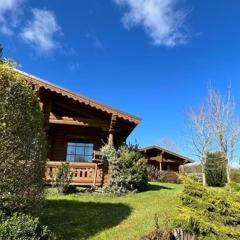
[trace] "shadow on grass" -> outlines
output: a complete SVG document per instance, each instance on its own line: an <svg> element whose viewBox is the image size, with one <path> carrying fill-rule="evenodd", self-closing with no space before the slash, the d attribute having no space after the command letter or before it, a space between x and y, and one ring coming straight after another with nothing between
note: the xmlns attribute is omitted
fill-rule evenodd
<svg viewBox="0 0 240 240"><path fill-rule="evenodd" d="M43 212L41 218L42 223L48 226L53 231L61 237L66 240L81 239L86 239L102 231L112 227L116 226L129 216L131 212L131 208L127 205L118 203L106 203L86 202L82 202L71 200L48 200Z"/></svg>
<svg viewBox="0 0 240 240"><path fill-rule="evenodd" d="M148 190L146 191L157 191L165 189L166 190L174 190L174 188L169 187L161 185L151 184L151 182L148 186Z"/></svg>

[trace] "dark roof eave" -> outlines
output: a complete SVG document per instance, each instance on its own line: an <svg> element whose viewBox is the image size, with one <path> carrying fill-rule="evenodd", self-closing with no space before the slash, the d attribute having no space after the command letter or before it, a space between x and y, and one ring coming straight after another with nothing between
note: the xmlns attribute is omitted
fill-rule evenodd
<svg viewBox="0 0 240 240"><path fill-rule="evenodd" d="M188 161L188 163L192 163L195 162L191 159L182 155L176 153L161 147L156 145L153 145L148 147L142 148L140 150L141 152L146 151L153 149L156 149L170 154L177 157Z"/></svg>
<svg viewBox="0 0 240 240"><path fill-rule="evenodd" d="M35 76L22 71L17 69L15 69L16 71L25 76L29 78L44 84L46 84L54 88L56 88L67 93L83 99L87 102L97 105L101 107L110 111L111 112L115 112L121 116L119 117L124 119L124 117L132 119L132 121L130 120L128 121L135 123L133 124L137 125L143 120L140 118L125 112L121 111L117 109L104 104L98 102L82 95L76 93L72 91L61 87L48 81L42 79Z"/></svg>

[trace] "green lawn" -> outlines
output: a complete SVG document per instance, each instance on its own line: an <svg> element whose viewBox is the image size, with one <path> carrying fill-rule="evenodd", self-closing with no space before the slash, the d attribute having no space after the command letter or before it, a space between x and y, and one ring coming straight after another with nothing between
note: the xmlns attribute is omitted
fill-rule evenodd
<svg viewBox="0 0 240 240"><path fill-rule="evenodd" d="M145 234L154 229L154 217L155 213L158 213L160 217L166 214L174 216L176 212L178 202L177 193L181 191L182 187L181 185L158 183L151 183L149 191L142 193L135 194L119 197L115 197L98 194L86 194L62 196L56 195L48 196L46 205L41 216L41 221L48 226L55 232L67 240L92 239L92 240L101 239L107 240L112 239L117 240L138 239Z"/></svg>

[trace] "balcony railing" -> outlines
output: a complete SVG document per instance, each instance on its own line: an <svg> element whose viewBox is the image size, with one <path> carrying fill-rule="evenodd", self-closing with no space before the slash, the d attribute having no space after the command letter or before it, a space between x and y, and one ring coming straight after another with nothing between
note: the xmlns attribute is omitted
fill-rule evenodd
<svg viewBox="0 0 240 240"><path fill-rule="evenodd" d="M72 185L85 186L101 186L104 182L104 170L102 165L97 163L91 162L93 163L77 162L69 162L69 164L72 174ZM53 161L48 161L46 165L46 182L51 183L59 165L63 164L65 162Z"/></svg>

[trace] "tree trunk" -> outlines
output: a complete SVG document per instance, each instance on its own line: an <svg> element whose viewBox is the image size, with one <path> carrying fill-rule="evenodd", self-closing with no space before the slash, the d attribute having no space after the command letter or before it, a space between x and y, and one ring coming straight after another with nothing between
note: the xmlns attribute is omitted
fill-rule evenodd
<svg viewBox="0 0 240 240"><path fill-rule="evenodd" d="M202 167L202 176L203 186L206 186L206 181L205 168L203 164Z"/></svg>
<svg viewBox="0 0 240 240"><path fill-rule="evenodd" d="M227 179L227 183L230 183L231 182L230 173L230 165L228 160L227 163L226 169Z"/></svg>

